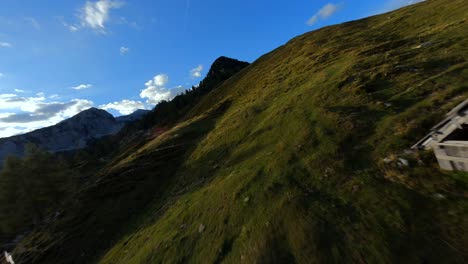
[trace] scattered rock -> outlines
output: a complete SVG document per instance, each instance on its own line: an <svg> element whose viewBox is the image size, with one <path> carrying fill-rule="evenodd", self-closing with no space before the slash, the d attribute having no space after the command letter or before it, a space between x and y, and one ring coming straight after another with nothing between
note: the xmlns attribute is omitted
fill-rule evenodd
<svg viewBox="0 0 468 264"><path fill-rule="evenodd" d="M4 251L4 256L6 261L10 264L15 264L14 259L13 261L13 256L9 253L6 251Z"/></svg>
<svg viewBox="0 0 468 264"><path fill-rule="evenodd" d="M386 107L390 107L393 105L390 103L384 103L384 106Z"/></svg>
<svg viewBox="0 0 468 264"><path fill-rule="evenodd" d="M391 158L387 157L388 158L384 158L383 161L384 163L389 164L393 161Z"/></svg>
<svg viewBox="0 0 468 264"><path fill-rule="evenodd" d="M418 49L428 47L432 45L432 42L428 41L430 42L426 42L422 44L418 45L412 48L414 49Z"/></svg>
<svg viewBox="0 0 468 264"><path fill-rule="evenodd" d="M330 177L331 176L334 174L334 170L332 168L328 167L325 169L325 171L323 177L326 178Z"/></svg>
<svg viewBox="0 0 468 264"><path fill-rule="evenodd" d="M353 150L361 150L366 148L366 145L362 144L358 144L360 145L355 145L353 148Z"/></svg>
<svg viewBox="0 0 468 264"><path fill-rule="evenodd" d="M352 193L355 193L359 191L359 185L353 185L352 188Z"/></svg>
<svg viewBox="0 0 468 264"><path fill-rule="evenodd" d="M187 226L185 223L180 225L180 229L184 230L188 227Z"/></svg>
<svg viewBox="0 0 468 264"><path fill-rule="evenodd" d="M399 158L398 161L398 165L401 166L408 167L409 165L409 161L405 159L401 158Z"/></svg>
<svg viewBox="0 0 468 264"><path fill-rule="evenodd" d="M246 197L245 199L244 197L244 203L248 203L250 199L250 197Z"/></svg>
<svg viewBox="0 0 468 264"><path fill-rule="evenodd" d="M446 196L442 195L444 194L436 193L438 194L434 194L433 197L437 200L441 200L446 199Z"/></svg>
<svg viewBox="0 0 468 264"><path fill-rule="evenodd" d="M419 69L414 67L403 65L398 65L394 67L395 71L398 72L418 72L421 70Z"/></svg>
<svg viewBox="0 0 468 264"><path fill-rule="evenodd" d="M407 149L406 150L405 149L403 153L406 155L414 154L415 152L413 150Z"/></svg>
<svg viewBox="0 0 468 264"><path fill-rule="evenodd" d="M205 232L204 231L206 228L207 227L203 224L200 224L198 230L199 233Z"/></svg>

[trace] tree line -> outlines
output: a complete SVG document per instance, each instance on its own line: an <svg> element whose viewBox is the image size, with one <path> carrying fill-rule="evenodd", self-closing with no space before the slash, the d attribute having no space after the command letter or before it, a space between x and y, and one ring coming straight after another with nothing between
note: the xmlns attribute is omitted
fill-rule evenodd
<svg viewBox="0 0 468 264"><path fill-rule="evenodd" d="M45 151L34 145L26 145L25 156L21 158L13 156L8 157L4 162L3 168L0 173L0 245L7 243L17 235L43 223L61 204L75 192L77 185L77 176L69 162L63 158Z"/></svg>

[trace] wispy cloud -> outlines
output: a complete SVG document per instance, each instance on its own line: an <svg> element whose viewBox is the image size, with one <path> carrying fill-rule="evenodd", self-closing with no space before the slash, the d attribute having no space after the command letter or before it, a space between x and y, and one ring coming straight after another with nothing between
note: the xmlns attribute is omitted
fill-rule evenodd
<svg viewBox="0 0 468 264"><path fill-rule="evenodd" d="M15 89L13 90L17 93L23 93L26 91L19 89Z"/></svg>
<svg viewBox="0 0 468 264"><path fill-rule="evenodd" d="M177 95L181 93L186 89L180 86L170 89L166 88L166 86L169 81L169 77L165 74L159 74L152 79L145 83L146 88L141 91L140 96L141 98L146 99L148 104L154 105L164 100L171 100Z"/></svg>
<svg viewBox="0 0 468 264"><path fill-rule="evenodd" d="M8 48L12 47L12 44L7 42L0 42L0 48Z"/></svg>
<svg viewBox="0 0 468 264"><path fill-rule="evenodd" d="M4 77L4 74L0 72L0 79Z"/></svg>
<svg viewBox="0 0 468 264"><path fill-rule="evenodd" d="M119 102L115 102L99 106L99 108L106 110L110 110L112 109L118 111L120 114L125 115L131 114L137 110L142 109L146 109L145 105L143 102L125 99Z"/></svg>
<svg viewBox="0 0 468 264"><path fill-rule="evenodd" d="M77 32L79 30L79 26L75 25L66 25L66 26L69 30L71 32Z"/></svg>
<svg viewBox="0 0 468 264"><path fill-rule="evenodd" d="M26 17L23 19L27 22L33 27L38 30L40 29L40 25L38 21L35 18L31 17Z"/></svg>
<svg viewBox="0 0 468 264"><path fill-rule="evenodd" d="M138 23L134 21L130 21L126 18L124 17L120 17L118 21L118 23L123 25L127 25L132 28L138 31L140 31L144 28L138 24Z"/></svg>
<svg viewBox="0 0 468 264"><path fill-rule="evenodd" d="M92 87L92 85L90 84L81 84L79 85L74 87L70 87L75 90L79 90L88 89Z"/></svg>
<svg viewBox="0 0 468 264"><path fill-rule="evenodd" d="M61 24L71 32L75 32L79 30L79 25L77 25L69 24L63 16L58 16L55 18L59 20Z"/></svg>
<svg viewBox="0 0 468 264"><path fill-rule="evenodd" d="M87 1L84 6L80 10L80 14L79 16L81 24L81 27L85 27L90 28L98 32L105 33L105 24L109 21L110 17L110 11L113 9L117 9L123 6L124 3L122 1L106 0L100 0L95 2ZM78 30L78 26L74 25L70 30L74 31L74 29Z"/></svg>
<svg viewBox="0 0 468 264"><path fill-rule="evenodd" d="M203 75L201 74L203 70L203 65L198 65L198 66L190 71L190 75L195 78L199 78Z"/></svg>
<svg viewBox="0 0 468 264"><path fill-rule="evenodd" d="M307 25L311 26L318 22L320 20L326 19L334 14L338 11L339 7L339 5L337 4L329 3L324 6L310 18L306 21Z"/></svg>
<svg viewBox="0 0 468 264"><path fill-rule="evenodd" d="M122 46L119 50L121 55L124 55L130 51L131 50L127 47Z"/></svg>

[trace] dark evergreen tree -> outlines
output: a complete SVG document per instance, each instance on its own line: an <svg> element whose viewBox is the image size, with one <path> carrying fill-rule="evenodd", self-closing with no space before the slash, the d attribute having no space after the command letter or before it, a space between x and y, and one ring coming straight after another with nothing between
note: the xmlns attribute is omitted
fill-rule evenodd
<svg viewBox="0 0 468 264"><path fill-rule="evenodd" d="M73 170L66 161L54 155L44 151L33 145L27 145L25 153L25 157L22 159L12 156L6 159L3 169L0 174L0 242L17 234L26 230L32 226L41 224L61 203L74 192L75 186L75 178Z"/></svg>

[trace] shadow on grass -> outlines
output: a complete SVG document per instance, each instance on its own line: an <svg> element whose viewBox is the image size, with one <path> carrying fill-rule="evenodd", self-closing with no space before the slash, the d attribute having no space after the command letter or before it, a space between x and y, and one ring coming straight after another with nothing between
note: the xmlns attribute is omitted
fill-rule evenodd
<svg viewBox="0 0 468 264"><path fill-rule="evenodd" d="M175 136L157 146L156 150L136 157L133 161L121 168L106 171L96 172L100 176L98 182L80 193L73 204L68 204L61 213L62 217L56 221L29 235L15 252L16 259L21 263L63 263L64 258L69 263L91 263L98 260L102 253L127 234L131 234L136 231L140 217L147 214L146 210L152 205L153 209L155 201L163 207L177 181L174 176L186 158L213 128L217 120L230 106L230 102L226 101L220 104L206 116L180 129Z"/></svg>

